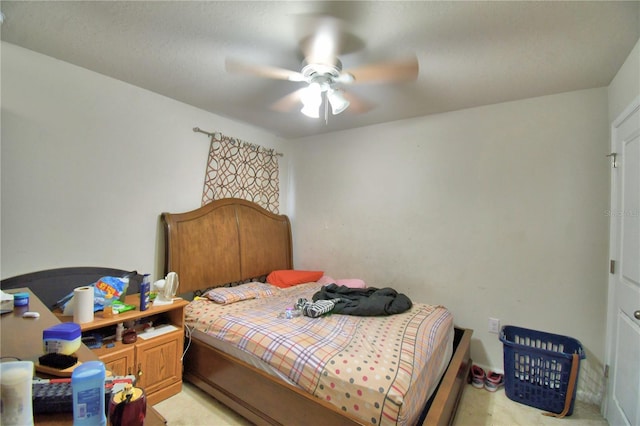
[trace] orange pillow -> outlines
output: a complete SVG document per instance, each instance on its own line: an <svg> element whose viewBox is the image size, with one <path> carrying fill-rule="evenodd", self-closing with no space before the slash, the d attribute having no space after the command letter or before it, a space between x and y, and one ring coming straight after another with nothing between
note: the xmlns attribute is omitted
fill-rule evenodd
<svg viewBox="0 0 640 426"><path fill-rule="evenodd" d="M267 283L283 288L294 286L298 284L318 281L323 276L324 272L322 271L312 271L290 270L277 270L270 273L267 277Z"/></svg>

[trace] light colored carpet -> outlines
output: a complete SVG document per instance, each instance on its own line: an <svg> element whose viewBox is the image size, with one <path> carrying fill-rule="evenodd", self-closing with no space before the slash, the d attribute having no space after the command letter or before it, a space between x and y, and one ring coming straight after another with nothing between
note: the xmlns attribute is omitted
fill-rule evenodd
<svg viewBox="0 0 640 426"><path fill-rule="evenodd" d="M153 406L167 421L167 425L172 426L202 426L206 425L225 426L247 426L252 424L194 386L187 382L183 382L183 388L181 392Z"/></svg>
<svg viewBox="0 0 640 426"><path fill-rule="evenodd" d="M607 426L608 424L599 413L598 407L577 401L572 416L561 419L543 416L540 410L509 400L503 390L493 393L467 385L462 398L454 426L572 426ZM236 414L189 383L185 382L181 393L155 405L154 408L165 417L169 426L203 426L207 425L224 426L248 426L252 424Z"/></svg>
<svg viewBox="0 0 640 426"><path fill-rule="evenodd" d="M575 401L573 415L561 419L543 416L541 410L510 400L506 395L503 388L493 393L467 385L462 397L455 421L453 426L594 426L607 426L608 422L602 417L597 406Z"/></svg>

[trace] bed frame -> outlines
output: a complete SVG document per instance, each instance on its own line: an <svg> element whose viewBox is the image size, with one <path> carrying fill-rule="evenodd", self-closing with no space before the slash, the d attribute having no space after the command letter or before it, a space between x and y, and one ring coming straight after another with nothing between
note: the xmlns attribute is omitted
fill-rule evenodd
<svg viewBox="0 0 640 426"><path fill-rule="evenodd" d="M181 294L267 275L270 271L293 268L292 240L290 222L286 216L273 214L253 203L238 199L221 199L193 211L179 214L163 213L161 217L165 230L165 273L173 271L179 274ZM255 424L260 425L314 425L360 425L365 424L333 406L275 377L269 375L198 340L194 337L184 359L184 378ZM471 363L469 348L472 330L455 328L454 353L447 369L436 391L425 407L422 425L446 425L452 423L469 374Z"/></svg>

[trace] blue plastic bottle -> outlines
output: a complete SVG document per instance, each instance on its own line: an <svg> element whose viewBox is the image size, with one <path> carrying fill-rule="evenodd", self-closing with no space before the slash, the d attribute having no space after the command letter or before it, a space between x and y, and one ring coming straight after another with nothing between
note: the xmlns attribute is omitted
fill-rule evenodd
<svg viewBox="0 0 640 426"><path fill-rule="evenodd" d="M140 285L140 304L139 306L141 311L147 310L150 304L150 291L151 287L150 278L150 274L144 274L142 283Z"/></svg>
<svg viewBox="0 0 640 426"><path fill-rule="evenodd" d="M73 398L73 426L106 426L105 403L105 396L104 385L106 373L104 363L100 361L90 361L80 365L73 370L71 378Z"/></svg>

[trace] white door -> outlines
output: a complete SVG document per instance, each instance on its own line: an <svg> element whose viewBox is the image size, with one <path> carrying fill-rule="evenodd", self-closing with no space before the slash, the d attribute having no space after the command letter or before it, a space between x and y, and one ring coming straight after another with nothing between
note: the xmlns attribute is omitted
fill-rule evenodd
<svg viewBox="0 0 640 426"><path fill-rule="evenodd" d="M618 154L611 159L617 167L612 168L611 207L609 212L611 226L610 255L615 263L612 267L609 283L608 327L607 331L609 376L605 406L605 415L611 426L626 425L640 425L640 97L614 122L612 130L612 152Z"/></svg>

